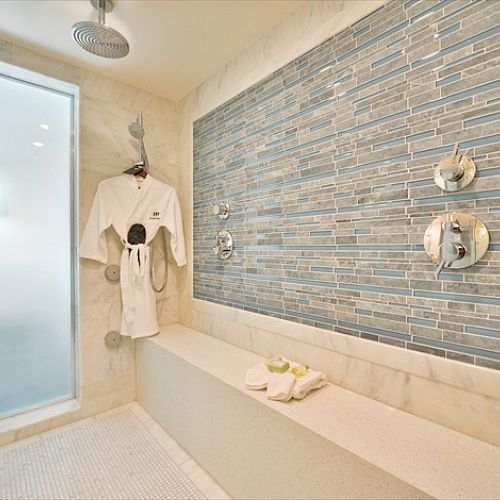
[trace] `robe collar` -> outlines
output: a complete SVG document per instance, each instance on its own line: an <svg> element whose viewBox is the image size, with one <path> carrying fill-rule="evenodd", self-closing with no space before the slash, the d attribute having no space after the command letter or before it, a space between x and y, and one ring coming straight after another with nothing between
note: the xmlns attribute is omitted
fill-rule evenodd
<svg viewBox="0 0 500 500"><path fill-rule="evenodd" d="M149 186L154 180L151 175L152 174L147 173L149 174L145 177L143 183L142 181L141 189L138 189L138 185L135 176L128 174L124 174L132 185L137 194L138 198L143 193L144 193Z"/></svg>

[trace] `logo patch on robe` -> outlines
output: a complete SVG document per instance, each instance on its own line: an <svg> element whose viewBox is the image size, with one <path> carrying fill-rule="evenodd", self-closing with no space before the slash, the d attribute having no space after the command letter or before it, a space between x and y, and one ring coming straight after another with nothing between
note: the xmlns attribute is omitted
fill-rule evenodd
<svg viewBox="0 0 500 500"><path fill-rule="evenodd" d="M160 220L160 212L156 210L151 211L150 220Z"/></svg>

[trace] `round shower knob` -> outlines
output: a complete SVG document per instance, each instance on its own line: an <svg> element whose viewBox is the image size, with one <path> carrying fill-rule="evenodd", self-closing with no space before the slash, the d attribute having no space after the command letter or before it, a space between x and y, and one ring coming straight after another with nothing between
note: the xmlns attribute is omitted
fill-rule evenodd
<svg viewBox="0 0 500 500"><path fill-rule="evenodd" d="M439 166L439 170L441 177L445 180L451 182L456 182L463 177L464 173L464 168L461 163L453 162L445 162Z"/></svg>
<svg viewBox="0 0 500 500"><path fill-rule="evenodd" d="M471 183L475 176L476 172L476 167L474 162L467 154L467 152L462 155L458 154L458 144L456 144L452 154L443 159L435 169L434 179L436 184L444 191L457 191L462 189Z"/></svg>
<svg viewBox="0 0 500 500"><path fill-rule="evenodd" d="M218 216L219 218L224 220L228 218L229 216L229 211L230 211L228 203L217 203L212 206L213 214L214 216Z"/></svg>

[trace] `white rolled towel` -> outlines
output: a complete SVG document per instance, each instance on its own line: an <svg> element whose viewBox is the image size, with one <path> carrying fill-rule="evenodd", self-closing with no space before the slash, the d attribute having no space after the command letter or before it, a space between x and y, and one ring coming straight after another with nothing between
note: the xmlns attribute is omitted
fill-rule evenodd
<svg viewBox="0 0 500 500"><path fill-rule="evenodd" d="M270 373L269 378L266 395L268 399L279 401L289 401L292 397L294 387L296 380L289 370L283 373Z"/></svg>
<svg viewBox="0 0 500 500"><path fill-rule="evenodd" d="M246 373L245 384L247 389L254 390L261 390L266 388L268 384L270 373L265 364L266 363L259 363L259 364L247 370Z"/></svg>
<svg viewBox="0 0 500 500"><path fill-rule="evenodd" d="M318 389L322 387L327 384L327 380L326 376L323 372L308 370L306 374L302 376L297 378L293 387L293 392L292 394L294 399L302 400L311 390Z"/></svg>

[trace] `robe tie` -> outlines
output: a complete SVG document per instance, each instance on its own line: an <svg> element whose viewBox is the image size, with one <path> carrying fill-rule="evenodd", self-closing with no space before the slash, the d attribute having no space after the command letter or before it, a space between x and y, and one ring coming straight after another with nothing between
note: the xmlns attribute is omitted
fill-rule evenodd
<svg viewBox="0 0 500 500"><path fill-rule="evenodd" d="M129 262L129 270L133 271L135 275L142 278L144 276L146 260L146 245L142 243L137 244L133 244L123 241L124 247L124 253L128 248L129 252L128 260Z"/></svg>
<svg viewBox="0 0 500 500"><path fill-rule="evenodd" d="M121 259L121 281L123 309L128 330L133 332L133 324L135 315L136 303L134 291L137 289L137 284L144 279L146 269L149 263L149 245L142 243L132 244L122 240L124 246Z"/></svg>

